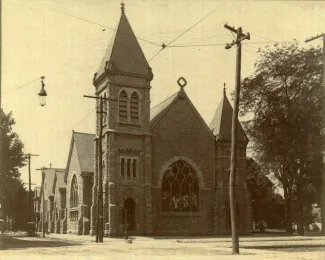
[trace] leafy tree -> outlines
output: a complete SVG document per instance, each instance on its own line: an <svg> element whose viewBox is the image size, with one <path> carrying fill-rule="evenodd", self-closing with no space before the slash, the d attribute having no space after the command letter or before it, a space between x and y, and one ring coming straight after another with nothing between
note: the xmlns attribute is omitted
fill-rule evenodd
<svg viewBox="0 0 325 260"><path fill-rule="evenodd" d="M283 212L282 210L283 200L282 196L278 194L274 188L274 184L270 181L269 177L265 175L267 173L262 170L262 168L254 159L250 158L246 158L246 179L247 187L250 192L251 196L251 202L253 213L253 219L255 223L259 223L259 221L266 221L269 227L278 228L282 225L283 219Z"/></svg>
<svg viewBox="0 0 325 260"><path fill-rule="evenodd" d="M264 169L273 174L280 184L284 191L286 227L287 232L292 233L292 203L294 196L299 205L300 231L303 223L303 203L302 198L304 186L310 182L312 173L307 169L313 162L314 157L320 155L324 147L324 120L325 116L324 109L324 97L322 52L320 48L312 48L308 49L300 48L297 43L281 45L276 44L272 47L267 47L261 51L258 60L255 65L255 73L243 80L240 105L241 116L252 115L252 119L245 122L244 126L253 146L255 158L262 164Z"/></svg>
<svg viewBox="0 0 325 260"><path fill-rule="evenodd" d="M12 212L12 204L15 200L17 195L17 191L22 189L23 185L20 179L20 174L19 169L25 165L25 159L24 155L22 151L23 145L18 136L13 130L12 128L15 123L15 121L12 116L12 113L6 114L1 109L0 114L0 203L4 214L10 214L7 212Z"/></svg>

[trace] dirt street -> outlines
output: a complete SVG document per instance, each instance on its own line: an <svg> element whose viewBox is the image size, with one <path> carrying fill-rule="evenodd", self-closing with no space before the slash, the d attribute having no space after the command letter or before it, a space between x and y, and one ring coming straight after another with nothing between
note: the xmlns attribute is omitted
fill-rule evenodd
<svg viewBox="0 0 325 260"><path fill-rule="evenodd" d="M175 260L180 259L192 260L219 259L272 259L276 258L289 259L325 259L325 237L319 237L244 237L240 239L241 255L231 255L231 242L230 238L161 238L133 237L131 244L125 242L124 239L116 239L104 238L104 243L98 245L94 241L94 237L86 236L60 235L50 235L45 238L39 237L26 238L25 234L8 234L0 236L0 259L21 259L25 260L30 259L36 260L41 259L69 259L73 258L84 259L124 259L128 258L135 259L171 259Z"/></svg>

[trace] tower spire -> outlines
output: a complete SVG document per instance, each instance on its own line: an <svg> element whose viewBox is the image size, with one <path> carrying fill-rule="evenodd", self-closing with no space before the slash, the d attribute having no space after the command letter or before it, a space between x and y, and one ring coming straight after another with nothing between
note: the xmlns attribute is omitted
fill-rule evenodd
<svg viewBox="0 0 325 260"><path fill-rule="evenodd" d="M226 83L224 83L224 85L223 92L225 96L226 94Z"/></svg>
<svg viewBox="0 0 325 260"><path fill-rule="evenodd" d="M121 7L121 11L123 15L125 11L125 5L123 1L122 0Z"/></svg>

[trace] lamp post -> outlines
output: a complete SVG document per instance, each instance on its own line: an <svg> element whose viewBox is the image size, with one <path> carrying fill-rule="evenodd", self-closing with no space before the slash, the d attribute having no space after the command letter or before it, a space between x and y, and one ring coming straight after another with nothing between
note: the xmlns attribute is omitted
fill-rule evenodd
<svg viewBox="0 0 325 260"><path fill-rule="evenodd" d="M39 95L40 104L41 106L45 106L46 104L46 98L47 94L44 88L45 86L44 82L45 76L42 76L41 79L42 86L40 91L38 95Z"/></svg>

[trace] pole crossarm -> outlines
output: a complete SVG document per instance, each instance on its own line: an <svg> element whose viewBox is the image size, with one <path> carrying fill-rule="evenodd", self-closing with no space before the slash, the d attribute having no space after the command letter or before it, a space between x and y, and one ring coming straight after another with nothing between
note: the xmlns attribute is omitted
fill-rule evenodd
<svg viewBox="0 0 325 260"><path fill-rule="evenodd" d="M29 157L30 156L39 156L41 155L33 154L27 153L29 154L22 154L27 156Z"/></svg>
<svg viewBox="0 0 325 260"><path fill-rule="evenodd" d="M305 43L309 42L314 40L325 36L325 33L318 35L311 38L305 40Z"/></svg>
<svg viewBox="0 0 325 260"><path fill-rule="evenodd" d="M243 31L242 30L240 26L238 29L236 29L226 24L225 23L224 27L232 32L236 33L237 35L237 39L233 41L229 44L227 43L225 47L225 49L230 49L232 46L240 44L244 39L250 40L250 33L245 34L241 32Z"/></svg>
<svg viewBox="0 0 325 260"><path fill-rule="evenodd" d="M88 98L99 99L110 101L118 101L116 98L112 97L105 97L107 98L103 97L99 97L95 96L84 95L84 97Z"/></svg>
<svg viewBox="0 0 325 260"><path fill-rule="evenodd" d="M238 44L242 42L241 41L245 40L246 39L250 40L250 35L248 32L248 34L235 41L233 41L233 42L229 44L227 43L225 47L225 49L229 49L233 46Z"/></svg>
<svg viewBox="0 0 325 260"><path fill-rule="evenodd" d="M239 29L235 29L235 28L230 26L226 24L225 23L224 27L229 30L237 34L239 33ZM240 36L249 36L249 33L247 33L247 35L241 32L240 31Z"/></svg>

